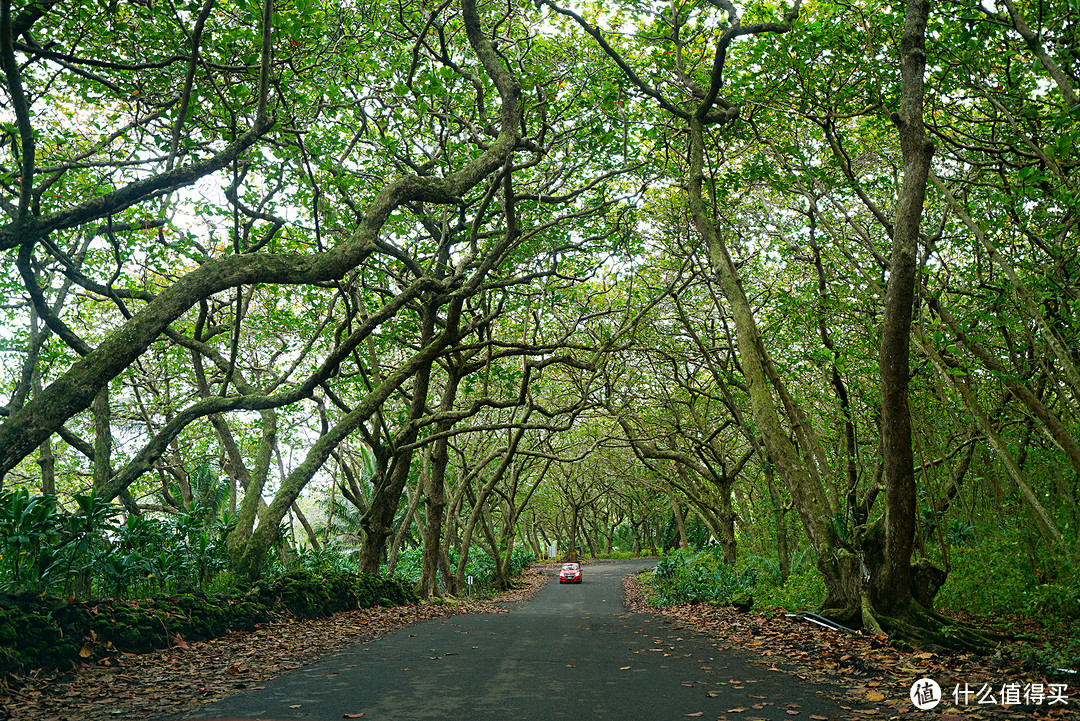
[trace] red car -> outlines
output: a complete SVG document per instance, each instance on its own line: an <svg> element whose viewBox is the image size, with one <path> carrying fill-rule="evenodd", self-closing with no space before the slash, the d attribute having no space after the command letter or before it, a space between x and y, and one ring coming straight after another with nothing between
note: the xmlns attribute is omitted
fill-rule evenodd
<svg viewBox="0 0 1080 721"><path fill-rule="evenodd" d="M562 566L559 576L559 583L581 583L582 579L581 569L579 563L567 563Z"/></svg>

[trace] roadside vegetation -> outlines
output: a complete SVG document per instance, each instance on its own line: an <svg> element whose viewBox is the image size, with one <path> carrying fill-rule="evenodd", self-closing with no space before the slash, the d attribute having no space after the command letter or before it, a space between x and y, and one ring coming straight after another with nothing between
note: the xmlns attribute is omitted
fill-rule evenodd
<svg viewBox="0 0 1080 721"><path fill-rule="evenodd" d="M298 573L400 583L424 602L445 603L511 587L526 558L673 554L658 569L656 598L804 609L893 641L992 653L999 640L989 618L1041 623L1066 654L1077 634L1080 550L1080 9L1075 0L944 2L649 0L374 2L191 0L29 0L0 7L0 480L0 593L86 601L246 595Z"/></svg>
<svg viewBox="0 0 1080 721"><path fill-rule="evenodd" d="M1080 581L1075 576L1052 583L1039 583L1027 564L1018 560L1013 545L999 538L982 546L953 547L953 565L949 581L938 597L939 608L959 626L974 623L999 633L1005 654L1037 671L1080 670ZM769 615L818 611L827 591L808 553L793 560L787 577L783 579L777 559L744 555L734 564L726 564L718 545L699 549L673 548L661 557L654 569L638 577L646 592L645 600L655 607L701 604ZM990 567L1000 571L991 584L985 575Z"/></svg>

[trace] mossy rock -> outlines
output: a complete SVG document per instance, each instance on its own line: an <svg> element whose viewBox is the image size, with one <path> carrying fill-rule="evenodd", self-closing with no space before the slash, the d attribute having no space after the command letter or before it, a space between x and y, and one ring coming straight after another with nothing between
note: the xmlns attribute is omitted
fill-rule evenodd
<svg viewBox="0 0 1080 721"><path fill-rule="evenodd" d="M118 652L142 653L170 646L178 636L186 641L208 640L235 631L247 631L285 611L301 618L325 617L344 610L418 603L415 591L398 581L364 574L332 573L324 577L300 570L275 578L258 581L245 595L209 595L197 590L185 590L172 595L128 601L114 599L74 602L58 597L32 594L0 595L0 675L41 667L67 668Z"/></svg>
<svg viewBox="0 0 1080 721"><path fill-rule="evenodd" d="M75 646L74 638L63 625L62 620L66 613L55 613L64 606L32 596L14 596L6 594L0 597L0 672L5 674L38 666L49 666L70 665L70 659L78 654L79 647Z"/></svg>
<svg viewBox="0 0 1080 721"><path fill-rule="evenodd" d="M304 571L296 571L276 578L260 580L252 590L262 602L273 604L282 604L291 614L304 618L325 617L337 612L381 605L401 605L419 602L414 590L395 579L384 579L368 574L352 574L332 571L323 578Z"/></svg>

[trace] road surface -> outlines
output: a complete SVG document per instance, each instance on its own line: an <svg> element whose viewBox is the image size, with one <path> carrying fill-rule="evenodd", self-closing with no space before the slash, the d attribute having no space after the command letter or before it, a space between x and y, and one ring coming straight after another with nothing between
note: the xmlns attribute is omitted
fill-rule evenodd
<svg viewBox="0 0 1080 721"><path fill-rule="evenodd" d="M730 720L802 721L811 717L842 718L840 706L797 678L749 664L729 651L720 651L709 637L673 627L648 614L628 613L622 603L621 578L648 565L640 560L584 565L582 585L559 584L555 578L531 601L519 605L509 614L460 615L417 624L265 682L264 689L250 689L183 715L184 719L310 719L325 721L353 718L375 721L427 719L479 721L544 719L645 720L700 718L712 721L725 715Z"/></svg>

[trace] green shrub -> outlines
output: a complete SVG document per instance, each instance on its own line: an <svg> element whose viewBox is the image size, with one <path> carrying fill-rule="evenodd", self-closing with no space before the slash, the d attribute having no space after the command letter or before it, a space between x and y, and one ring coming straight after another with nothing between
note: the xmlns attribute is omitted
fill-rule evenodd
<svg viewBox="0 0 1080 721"><path fill-rule="evenodd" d="M692 602L753 604L758 607L794 610L809 610L819 607L825 596L825 586L821 575L804 554L798 556L793 564L794 572L782 583L779 563L775 559L751 556L739 559L734 565L724 563L721 548L709 547L700 551L681 549L667 553L658 562L653 572L654 590L648 601L657 605Z"/></svg>
<svg viewBox="0 0 1080 721"><path fill-rule="evenodd" d="M653 575L656 581L655 592L648 600L656 605L704 602L712 603L747 602L756 582L758 571L749 567L740 568L724 563L722 551L714 546L702 550L682 549L666 554L656 565Z"/></svg>
<svg viewBox="0 0 1080 721"><path fill-rule="evenodd" d="M1062 570L1051 580L1041 582L1028 556L1020 552L1021 542L1005 537L985 540L980 548L952 548L950 573L936 600L938 608L980 615L1008 616L1023 615L1039 619L1049 624L1067 627L1080 624L1080 574Z"/></svg>
<svg viewBox="0 0 1080 721"><path fill-rule="evenodd" d="M465 576L473 576L475 585L479 587L491 586L495 580L495 565L493 560L483 549L473 548L469 554L469 559L465 569ZM393 577L415 585L420 581L423 550L420 548L404 548L400 550ZM512 552L506 568L506 575L511 578L521 574L533 560L531 552L527 548L519 547ZM450 553L450 569L456 569L459 557L457 551L452 549Z"/></svg>
<svg viewBox="0 0 1080 721"><path fill-rule="evenodd" d="M1009 645L1002 648L1000 652L1003 656L1018 660L1028 670L1037 674L1051 677L1058 675L1070 677L1080 668L1080 635L1075 635L1069 638L1061 639L1061 644L1053 645L1048 643L1038 644L1023 642Z"/></svg>
<svg viewBox="0 0 1080 721"><path fill-rule="evenodd" d="M509 576L513 577L521 574L532 563L533 559L531 552L527 548L519 547L511 554L507 570Z"/></svg>
<svg viewBox="0 0 1080 721"><path fill-rule="evenodd" d="M772 608L793 611L805 611L817 609L825 599L826 591L823 577L816 568L808 567L789 576L785 583L760 582L754 592L755 605L761 608Z"/></svg>
<svg viewBox="0 0 1080 721"><path fill-rule="evenodd" d="M218 518L210 506L201 505L163 520L147 516L128 515L124 523L119 523L120 506L100 500L94 495L72 494L76 512L65 510L53 496L32 495L25 487L0 493L0 590L15 593L24 591L51 592L66 596L89 597L93 595L135 598L161 593L174 593L194 585L204 591L215 588L228 565L225 537L234 519L227 514Z"/></svg>
<svg viewBox="0 0 1080 721"><path fill-rule="evenodd" d="M639 557L631 551L613 550L603 554L599 557L606 559L615 560L629 560Z"/></svg>

